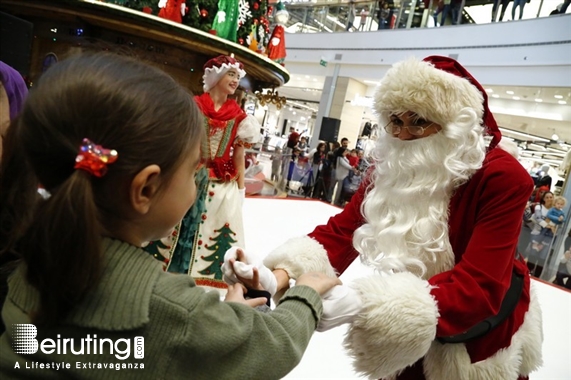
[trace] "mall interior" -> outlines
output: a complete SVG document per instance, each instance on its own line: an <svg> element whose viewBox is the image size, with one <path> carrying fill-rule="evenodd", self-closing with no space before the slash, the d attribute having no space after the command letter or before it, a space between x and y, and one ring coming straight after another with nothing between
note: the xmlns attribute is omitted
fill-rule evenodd
<svg viewBox="0 0 571 380"><path fill-rule="evenodd" d="M485 88L491 110L505 139L513 141L518 147L520 164L535 178L551 176L550 191L567 199L565 214L571 213L571 186L567 180L571 167L571 11L563 0L535 0L519 2L518 10L511 1L473 0L450 1L390 0L386 1L296 0L282 3L253 0L248 2L272 9L275 14L285 6L289 16L279 22L285 31L281 38L287 56L272 60L264 50L252 48L251 40L225 41L210 32L156 17L156 1L34 0L0 0L1 32L0 59L16 68L31 87L46 68L73 52L91 50L132 51L145 60L165 70L193 92L201 91L202 63L218 54L232 54L244 63L248 75L240 82L242 108L260 122L260 142L249 150L244 211L247 247L261 256L291 237L305 234L343 210L314 196L315 169L307 160L293 161L287 146L289 134L296 132L308 142L300 151L308 157L321 141L331 143L346 138L350 148L364 151L365 158L379 135L385 133L373 109L373 97L380 80L395 63L411 57L444 56L458 60ZM545 253L528 263L543 311L543 367L529 376L533 380L571 379L571 275L566 286L553 283L564 268L565 251L571 248L571 218L567 218L557 231ZM341 345L347 328L341 327L314 336L300 364L285 378L292 379L359 379ZM370 274L372 270L356 260L340 278L345 282ZM522 226L520 250L529 250L529 231ZM270 11L265 18L270 32L278 23ZM278 178L272 176L273 160L281 161ZM140 4L152 3L143 13L137 8ZM203 19L212 16L195 6Z"/></svg>

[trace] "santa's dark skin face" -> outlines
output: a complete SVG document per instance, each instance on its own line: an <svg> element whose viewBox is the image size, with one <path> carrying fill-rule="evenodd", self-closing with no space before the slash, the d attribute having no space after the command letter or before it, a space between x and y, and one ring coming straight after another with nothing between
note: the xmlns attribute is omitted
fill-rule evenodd
<svg viewBox="0 0 571 380"><path fill-rule="evenodd" d="M385 128L386 132L397 138L401 140L413 140L429 136L439 132L442 128L439 124L421 118L414 112L409 111L400 115L390 115L390 121Z"/></svg>

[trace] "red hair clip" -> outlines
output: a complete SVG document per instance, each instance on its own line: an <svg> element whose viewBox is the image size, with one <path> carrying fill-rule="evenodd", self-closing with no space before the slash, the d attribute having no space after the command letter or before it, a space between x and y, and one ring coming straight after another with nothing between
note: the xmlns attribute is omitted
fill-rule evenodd
<svg viewBox="0 0 571 380"><path fill-rule="evenodd" d="M118 158L118 154L116 150L105 149L100 145L95 145L90 139L84 138L80 147L79 153L75 160L76 162L74 168L87 171L89 173L97 177L103 177L107 171L107 165L115 162Z"/></svg>

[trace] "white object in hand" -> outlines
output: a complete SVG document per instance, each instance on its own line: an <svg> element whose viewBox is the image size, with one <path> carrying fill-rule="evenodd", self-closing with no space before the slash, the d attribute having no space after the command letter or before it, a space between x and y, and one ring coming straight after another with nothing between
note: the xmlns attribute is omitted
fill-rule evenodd
<svg viewBox="0 0 571 380"><path fill-rule="evenodd" d="M277 281L274 275L270 269L263 265L262 261L253 259L251 256L247 255L245 251L240 248L234 247L225 252L224 262L222 266L223 277L225 282L230 285L240 283L236 275L248 279L253 279L253 268L258 268L259 279L261 286L273 296L277 290ZM230 260L232 259L237 260L237 253L238 249L242 250L245 262L235 261L233 269Z"/></svg>
<svg viewBox="0 0 571 380"><path fill-rule="evenodd" d="M361 311L363 307L361 298L356 290L346 285L337 285L323 295L322 299L323 307L323 313L316 330L320 332L323 332L339 326L346 323L351 323Z"/></svg>
<svg viewBox="0 0 571 380"><path fill-rule="evenodd" d="M161 8L162 8L166 7L167 1L168 0L160 0L158 4L158 7Z"/></svg>
<svg viewBox="0 0 571 380"><path fill-rule="evenodd" d="M181 5L181 15L184 16L185 16L186 12L186 5L187 4L183 3Z"/></svg>

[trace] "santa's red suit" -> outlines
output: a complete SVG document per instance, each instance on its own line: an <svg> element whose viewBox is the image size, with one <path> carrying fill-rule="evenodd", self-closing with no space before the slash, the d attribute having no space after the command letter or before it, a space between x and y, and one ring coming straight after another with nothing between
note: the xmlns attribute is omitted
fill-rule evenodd
<svg viewBox="0 0 571 380"><path fill-rule="evenodd" d="M375 100L379 115L411 111L446 128L445 119L453 120L455 113L480 102L477 118L487 126L488 145L479 162L480 166L472 172L466 182L456 187L449 197L448 210L443 212L449 246L449 258L444 248L434 260L423 260L429 274L424 276L407 271L393 271L357 280L352 286L361 297L363 308L350 325L344 344L354 360L355 370L369 378L420 380L466 379L491 380L509 380L524 379L541 364L542 326L541 313L525 263L515 256L524 208L533 188L533 183L529 175L513 156L498 146L502 136L487 106L485 91L457 62L445 57L428 57L427 62L415 61L397 65L388 72ZM343 273L359 255L355 247L355 232L365 225L375 224L375 217L382 218L382 209L378 214L366 216L367 195L383 182L366 181L342 212L306 236L292 239L269 254L264 263L271 269L285 269L292 278L309 271L320 271L332 275ZM511 282L513 272L523 277L523 290L514 311L494 329L483 336L463 343L441 343L437 338L457 336L482 321L497 314ZM388 221L387 230L396 223ZM403 229L402 236L412 231Z"/></svg>
<svg viewBox="0 0 571 380"><path fill-rule="evenodd" d="M168 0L164 8L160 9L158 16L162 18L168 19L175 22L182 23L182 14L181 10L182 6L186 3L186 0Z"/></svg>

